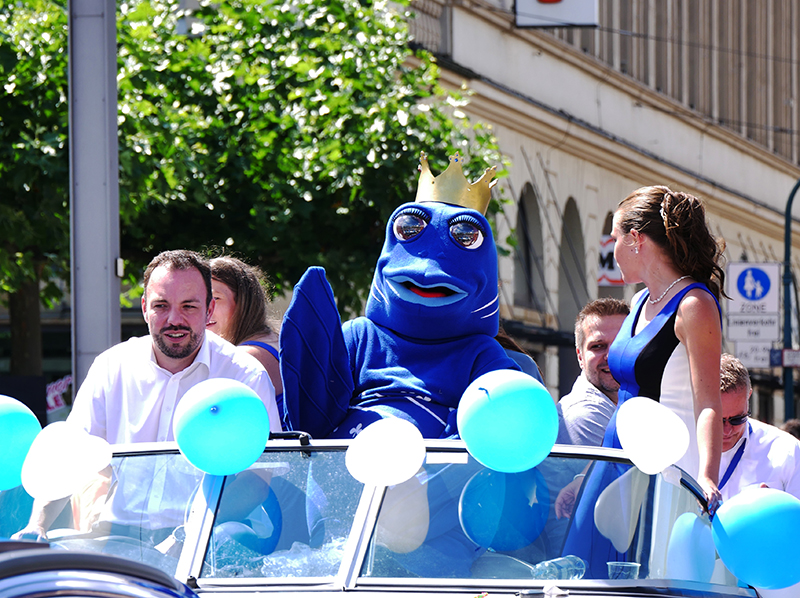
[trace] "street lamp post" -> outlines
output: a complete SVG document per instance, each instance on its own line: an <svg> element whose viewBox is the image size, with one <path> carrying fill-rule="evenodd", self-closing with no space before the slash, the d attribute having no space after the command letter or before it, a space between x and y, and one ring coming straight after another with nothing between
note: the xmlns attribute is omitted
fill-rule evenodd
<svg viewBox="0 0 800 598"><path fill-rule="evenodd" d="M783 276L784 298L784 328L783 333L784 349L792 349L791 324L791 286L792 282L791 263L791 210L794 197L800 187L800 180L798 180L791 192L788 199L785 214L785 251ZM787 420L795 417L793 390L793 371L791 367L783 367L785 411L784 419Z"/></svg>

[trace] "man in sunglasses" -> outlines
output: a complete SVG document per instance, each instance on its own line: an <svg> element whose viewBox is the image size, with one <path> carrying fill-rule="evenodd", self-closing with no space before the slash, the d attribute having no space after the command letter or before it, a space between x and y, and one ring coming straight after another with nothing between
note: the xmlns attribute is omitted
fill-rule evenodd
<svg viewBox="0 0 800 598"><path fill-rule="evenodd" d="M728 353L721 356L721 392L723 423L723 452L720 465L720 490L724 501L749 487L769 487L785 491L800 499L800 442L789 434L775 427L750 418L749 402L752 391L749 373L740 360Z"/></svg>

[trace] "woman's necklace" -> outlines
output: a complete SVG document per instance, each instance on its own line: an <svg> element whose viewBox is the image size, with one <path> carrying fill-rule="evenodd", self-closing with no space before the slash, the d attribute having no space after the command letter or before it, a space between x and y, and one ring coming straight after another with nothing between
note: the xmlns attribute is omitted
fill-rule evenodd
<svg viewBox="0 0 800 598"><path fill-rule="evenodd" d="M660 302L673 287L679 282L689 277L689 275L685 275L672 282L658 298L654 300L652 299L648 299L649 303L654 305Z"/></svg>

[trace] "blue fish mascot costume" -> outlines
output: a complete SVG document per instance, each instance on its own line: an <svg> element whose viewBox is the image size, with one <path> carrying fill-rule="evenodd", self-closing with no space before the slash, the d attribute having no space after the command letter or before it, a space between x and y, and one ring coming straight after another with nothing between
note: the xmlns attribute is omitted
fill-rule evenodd
<svg viewBox="0 0 800 598"><path fill-rule="evenodd" d="M479 180L470 184L462 173L462 160L456 152L444 173L434 178L422 153L416 201L399 206L387 224L385 242L377 264L364 316L341 324L332 291L321 267L309 268L295 287L293 299L285 315L281 335L281 369L284 387L283 422L286 429L305 431L317 438L353 438L368 424L385 417L400 417L413 423L428 438L457 437L456 410L462 394L471 381L488 372L501 369L520 369L495 339L499 325L497 253L490 225L484 215L489 203L495 168L489 168Z"/></svg>

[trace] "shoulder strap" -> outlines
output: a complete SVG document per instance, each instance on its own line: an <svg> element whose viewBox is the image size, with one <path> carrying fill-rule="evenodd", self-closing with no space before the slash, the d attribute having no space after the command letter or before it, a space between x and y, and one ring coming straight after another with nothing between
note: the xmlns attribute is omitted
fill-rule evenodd
<svg viewBox="0 0 800 598"><path fill-rule="evenodd" d="M259 341L245 341L240 344L242 345L255 346L262 348L267 351L277 359L275 360L279 360L279 351L267 343Z"/></svg>

